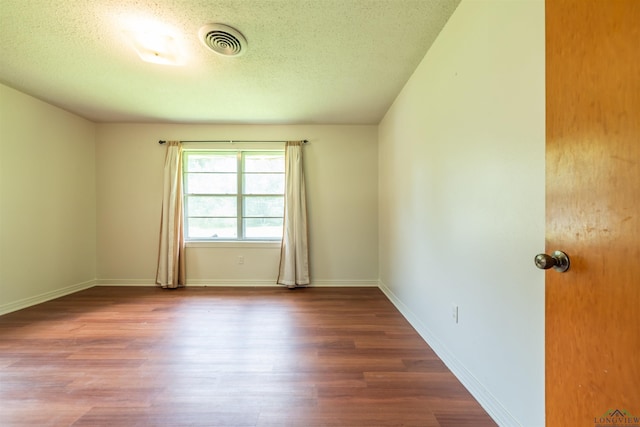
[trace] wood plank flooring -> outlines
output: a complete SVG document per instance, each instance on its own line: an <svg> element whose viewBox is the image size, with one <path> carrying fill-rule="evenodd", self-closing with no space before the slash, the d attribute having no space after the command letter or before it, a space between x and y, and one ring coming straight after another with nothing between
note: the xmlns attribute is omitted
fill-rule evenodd
<svg viewBox="0 0 640 427"><path fill-rule="evenodd" d="M177 289L97 287L0 317L0 425L4 427L23 426L149 426L299 427L468 426L495 426L493 421L377 288L314 288L291 290L283 288L197 288Z"/></svg>

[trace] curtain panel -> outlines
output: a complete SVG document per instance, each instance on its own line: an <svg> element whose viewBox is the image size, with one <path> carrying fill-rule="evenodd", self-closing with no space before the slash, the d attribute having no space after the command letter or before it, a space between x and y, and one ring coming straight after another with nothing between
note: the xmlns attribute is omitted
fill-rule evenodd
<svg viewBox="0 0 640 427"><path fill-rule="evenodd" d="M288 141L285 147L285 202L283 240L282 238L279 272L277 283L293 288L310 284L308 245L308 231L305 186L303 167L302 141Z"/></svg>
<svg viewBox="0 0 640 427"><path fill-rule="evenodd" d="M165 159L160 238L156 283L163 288L177 288L186 285L185 248L183 222L182 162L182 144L178 141L168 141L167 146L167 151Z"/></svg>

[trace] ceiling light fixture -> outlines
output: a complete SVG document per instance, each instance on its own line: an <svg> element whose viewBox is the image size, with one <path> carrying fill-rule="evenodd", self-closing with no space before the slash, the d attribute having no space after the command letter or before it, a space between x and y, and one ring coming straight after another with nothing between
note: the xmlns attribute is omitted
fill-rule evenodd
<svg viewBox="0 0 640 427"><path fill-rule="evenodd" d="M245 53L248 45L244 36L236 29L223 24L209 24L202 27L199 31L200 38L204 45L216 53L225 56L239 56Z"/></svg>
<svg viewBox="0 0 640 427"><path fill-rule="evenodd" d="M130 43L142 60L147 62L166 65L180 65L181 61L180 54L176 40L170 35L149 31L136 32L134 31L124 31Z"/></svg>

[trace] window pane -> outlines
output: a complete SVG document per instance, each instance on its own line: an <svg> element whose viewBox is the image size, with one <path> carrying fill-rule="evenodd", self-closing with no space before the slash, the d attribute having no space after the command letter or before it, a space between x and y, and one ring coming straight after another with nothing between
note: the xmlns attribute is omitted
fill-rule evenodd
<svg viewBox="0 0 640 427"><path fill-rule="evenodd" d="M284 194L284 174L244 174L244 194Z"/></svg>
<svg viewBox="0 0 640 427"><path fill-rule="evenodd" d="M283 151L206 151L186 151L185 153L184 173L183 177L185 194L184 198L186 238L207 240L224 239L281 239L282 230L284 207L285 156ZM238 197L242 197L242 207L238 206Z"/></svg>
<svg viewBox="0 0 640 427"><path fill-rule="evenodd" d="M210 154L188 153L187 155L187 161L186 170L189 172L237 172L237 157L235 153L225 154Z"/></svg>
<svg viewBox="0 0 640 427"><path fill-rule="evenodd" d="M284 173L285 169L284 162L284 153L245 153L244 160L244 172L280 172Z"/></svg>
<svg viewBox="0 0 640 427"><path fill-rule="evenodd" d="M245 238L276 239L281 239L283 230L283 222L282 218L244 218L244 226Z"/></svg>
<svg viewBox="0 0 640 427"><path fill-rule="evenodd" d="M205 239L220 238L237 239L237 219L233 218L189 218L187 224L188 232L186 238L197 239Z"/></svg>
<svg viewBox="0 0 640 427"><path fill-rule="evenodd" d="M237 194L237 175L234 173L226 173L222 174L218 173L188 173L186 176L186 183L185 192L188 194Z"/></svg>
<svg viewBox="0 0 640 427"><path fill-rule="evenodd" d="M244 217L282 217L284 212L284 196L246 196L244 199Z"/></svg>
<svg viewBox="0 0 640 427"><path fill-rule="evenodd" d="M222 197L209 196L187 196L187 202L186 211L189 217L200 217L198 216L211 217L217 216L234 217L237 215L237 197L221 196Z"/></svg>

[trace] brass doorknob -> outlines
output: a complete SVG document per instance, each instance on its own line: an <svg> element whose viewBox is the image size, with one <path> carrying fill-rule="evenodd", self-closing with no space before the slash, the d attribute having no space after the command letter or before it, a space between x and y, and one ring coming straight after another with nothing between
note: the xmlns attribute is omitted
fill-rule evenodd
<svg viewBox="0 0 640 427"><path fill-rule="evenodd" d="M565 272L569 269L570 265L570 261L568 255L561 251L554 251L552 255L544 254L539 254L535 256L534 261L537 268L546 270L553 267L555 271L561 272Z"/></svg>

